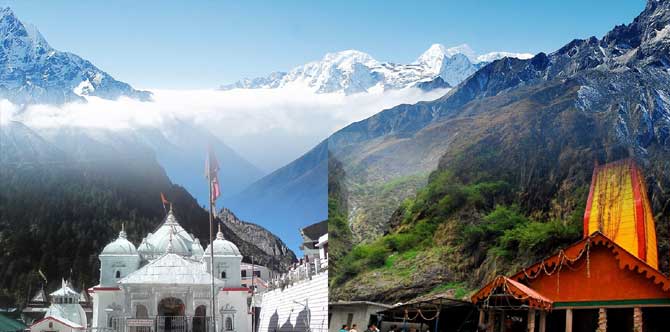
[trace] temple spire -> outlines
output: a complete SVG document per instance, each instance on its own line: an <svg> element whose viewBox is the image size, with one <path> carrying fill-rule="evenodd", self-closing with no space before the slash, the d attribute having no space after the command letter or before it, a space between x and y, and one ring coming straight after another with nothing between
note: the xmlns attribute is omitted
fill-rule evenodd
<svg viewBox="0 0 670 332"><path fill-rule="evenodd" d="M125 223L122 223L122 227L120 232L119 233L119 238L127 239L127 235L125 231Z"/></svg>
<svg viewBox="0 0 670 332"><path fill-rule="evenodd" d="M223 240L224 238L223 234L221 230L221 226L219 222L218 224L218 230L216 238L218 240Z"/></svg>

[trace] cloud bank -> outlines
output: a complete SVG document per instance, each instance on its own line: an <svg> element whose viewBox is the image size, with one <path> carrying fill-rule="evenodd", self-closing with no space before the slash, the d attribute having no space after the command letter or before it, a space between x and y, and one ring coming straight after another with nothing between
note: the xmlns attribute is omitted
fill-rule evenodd
<svg viewBox="0 0 670 332"><path fill-rule="evenodd" d="M427 92L413 88L346 95L338 93L326 94L316 94L309 89L294 88L238 90L225 91L211 90L150 90L154 95L154 102L142 102L127 98L108 100L95 97L87 97L88 103L70 103L59 106L42 105L20 106L12 104L6 100L0 100L0 122L19 121L35 129L70 126L115 129L129 129L145 127L161 128L177 121L190 121L211 131L243 156L266 171L270 171L293 160L335 131L351 123L368 117L382 110L403 103L413 103L423 100L431 100L442 96L447 90L438 90Z"/></svg>

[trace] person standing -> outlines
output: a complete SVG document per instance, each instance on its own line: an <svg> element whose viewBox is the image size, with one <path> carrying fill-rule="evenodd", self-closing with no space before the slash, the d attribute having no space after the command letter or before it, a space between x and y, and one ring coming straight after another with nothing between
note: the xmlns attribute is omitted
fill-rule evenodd
<svg viewBox="0 0 670 332"><path fill-rule="evenodd" d="M344 324L340 330L338 331L341 332L348 332L349 328L348 330L348 325Z"/></svg>
<svg viewBox="0 0 670 332"><path fill-rule="evenodd" d="M357 325L355 324L354 323L349 331L350 332L358 332L357 329Z"/></svg>

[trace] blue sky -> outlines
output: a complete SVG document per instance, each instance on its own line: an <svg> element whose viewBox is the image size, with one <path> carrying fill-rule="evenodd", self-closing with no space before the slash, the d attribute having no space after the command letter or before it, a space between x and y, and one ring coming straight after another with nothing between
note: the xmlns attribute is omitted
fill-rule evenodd
<svg viewBox="0 0 670 332"><path fill-rule="evenodd" d="M276 70L287 70L297 65L320 58L327 52L348 49L356 49L367 52L377 59L403 63L412 61L433 43L440 43L450 46L466 43L479 53L500 50L519 52L553 51L573 39L602 35L616 24L628 23L644 8L645 0L536 1L527 0L489 1L331 1L180 1L66 1L0 0L0 5L10 5L22 20L35 24L55 48L77 53L117 78L141 88L159 88L182 89L210 88L242 78L263 75Z"/></svg>

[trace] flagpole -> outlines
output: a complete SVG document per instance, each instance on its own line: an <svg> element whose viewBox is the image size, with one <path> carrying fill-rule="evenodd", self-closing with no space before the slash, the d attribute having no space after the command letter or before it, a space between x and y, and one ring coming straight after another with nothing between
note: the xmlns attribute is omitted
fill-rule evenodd
<svg viewBox="0 0 670 332"><path fill-rule="evenodd" d="M254 257L252 254L251 259L252 270L251 277L251 295L252 293L251 302L252 322L252 332L256 332L254 326L256 322L255 303L255 297L254 280L255 276L254 272L255 268L254 263Z"/></svg>
<svg viewBox="0 0 670 332"><path fill-rule="evenodd" d="M209 221L210 251L211 290L212 299L211 300L212 316L213 332L217 332L216 325L216 313L214 272L213 263L214 258L214 254L213 221L213 214L212 210L213 206L212 195L211 169L210 160L211 156L208 156L208 168L207 175L209 190Z"/></svg>

